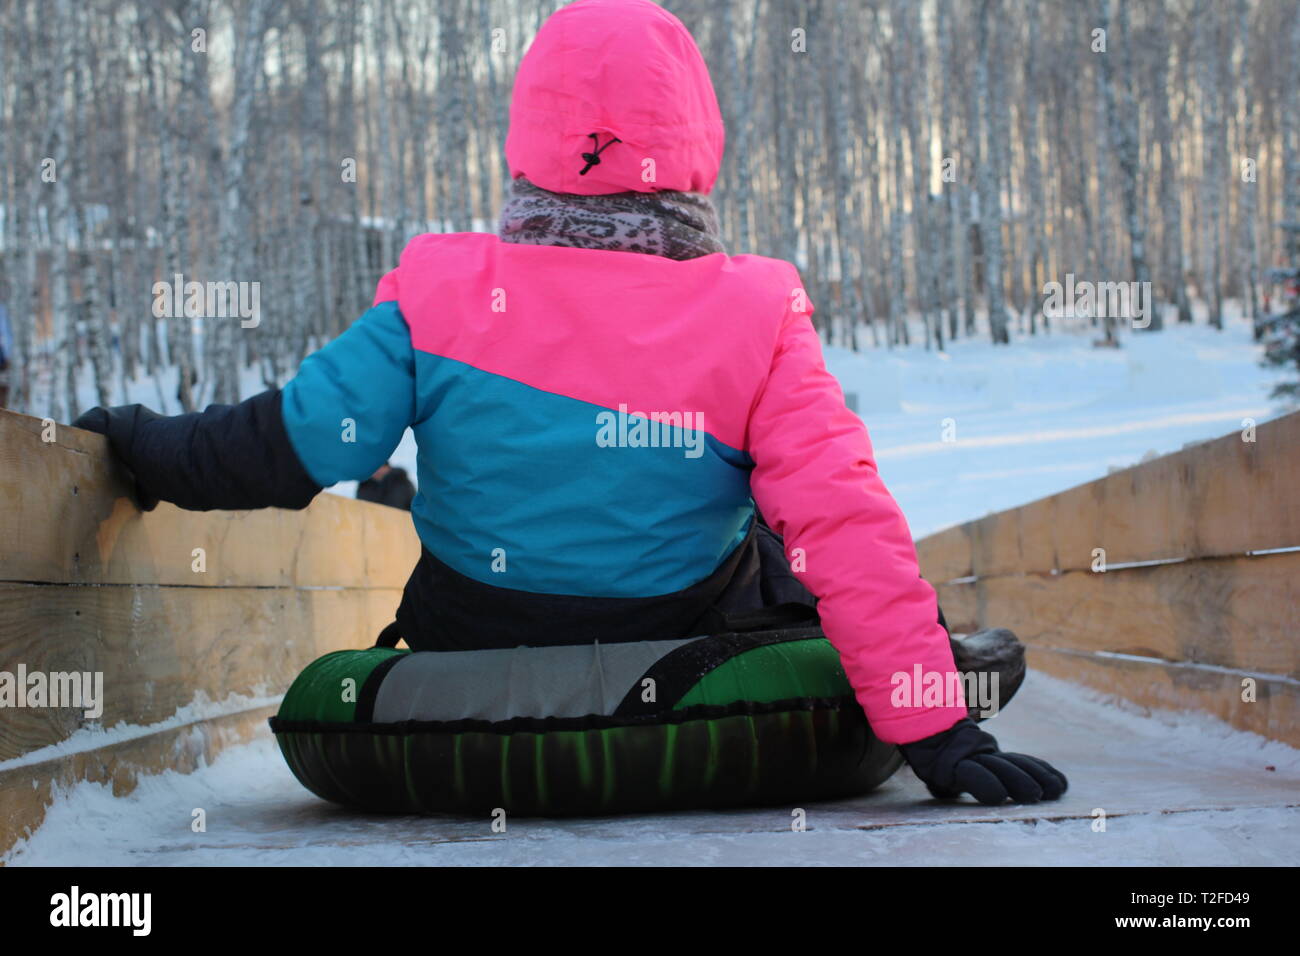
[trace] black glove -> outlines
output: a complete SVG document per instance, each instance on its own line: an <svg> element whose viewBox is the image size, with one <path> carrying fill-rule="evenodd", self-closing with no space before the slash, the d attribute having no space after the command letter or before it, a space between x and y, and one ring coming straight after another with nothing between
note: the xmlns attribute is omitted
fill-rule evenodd
<svg viewBox="0 0 1300 956"><path fill-rule="evenodd" d="M141 509L150 511L161 499L188 510L245 510L268 507L303 509L321 489L306 471L291 443L283 421L279 389L270 389L235 405L210 405L203 411L164 417L138 404L91 410L78 418L72 425L107 435L116 456L130 473Z"/></svg>
<svg viewBox="0 0 1300 956"><path fill-rule="evenodd" d="M128 484L133 490L133 498L140 510L146 512L154 510L159 502L159 497L146 490L137 479L130 466L133 459L132 448L137 420L141 414L157 419L157 414L137 404L107 408L96 407L80 415L70 425L74 427L106 435L117 460L126 474Z"/></svg>
<svg viewBox="0 0 1300 956"><path fill-rule="evenodd" d="M997 805L1009 799L1019 804L1058 799L1069 788L1065 776L1045 761L1029 755L1001 752L994 737L978 728L972 720L965 718L946 731L900 747L905 759L933 796L942 799L953 799L968 791L982 804Z"/></svg>

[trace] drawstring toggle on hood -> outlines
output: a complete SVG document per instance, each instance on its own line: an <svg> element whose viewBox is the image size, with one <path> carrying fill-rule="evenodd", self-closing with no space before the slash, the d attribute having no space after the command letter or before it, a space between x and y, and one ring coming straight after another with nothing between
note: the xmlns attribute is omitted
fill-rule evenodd
<svg viewBox="0 0 1300 956"><path fill-rule="evenodd" d="M585 175L593 166L597 165L601 162L599 154L606 148L615 143L621 143L622 141L615 137L603 145L599 144L598 134L593 132L588 134L593 140L596 147L593 152L585 152L581 153L581 157L587 164L580 170L579 175Z"/></svg>

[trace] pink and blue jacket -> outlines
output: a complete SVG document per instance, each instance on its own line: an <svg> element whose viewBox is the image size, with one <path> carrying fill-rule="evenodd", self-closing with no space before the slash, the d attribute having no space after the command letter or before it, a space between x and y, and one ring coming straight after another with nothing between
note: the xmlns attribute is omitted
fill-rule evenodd
<svg viewBox="0 0 1300 956"><path fill-rule="evenodd" d="M962 707L925 709L891 706L893 673L951 673L953 661L932 588L920 578L908 524L878 475L865 426L846 406L836 381L826 370L793 265L764 257L713 255L683 262L630 253L507 244L488 234L419 236L381 284L376 305L344 335L309 359L282 394L286 430L306 469L320 485L368 475L388 458L409 424L418 442L418 486L412 514L423 545L437 561L482 584L541 594L636 599L680 591L712 575L748 534L756 505L785 542L795 573L818 598L822 623L878 736L901 743L942 731L966 714ZM682 422L687 434L640 447L599 442L600 431L612 420L625 434L636 417ZM356 442L340 442L340 422L353 418Z"/></svg>
<svg viewBox="0 0 1300 956"><path fill-rule="evenodd" d="M656 636L675 639L723 585L755 523L755 507L783 540L795 574L818 599L819 618L875 731L885 741L906 743L944 731L966 715L965 706L893 706L894 676L921 670L947 681L955 665L932 588L921 579L909 527L878 474L868 434L827 369L796 267L764 256L712 254L682 262L635 253L505 243L490 234L419 235L380 283L373 306L339 338L308 358L282 391L250 399L242 416L211 409L192 421L186 447L220 467L203 433L270 435L262 459L278 478L259 491L244 472L221 482L219 494L138 463L137 474L178 485L161 494L196 507L304 504L321 486L367 477L391 455L409 426L418 442L418 493L411 510L424 550L396 621L410 646L442 649L532 643L531 635L560 643ZM649 0L579 0L549 18L524 58L515 81L507 155L511 173L556 192L606 193L634 189L711 190L725 140L717 103L703 60L684 25ZM586 162L593 132L619 142ZM137 449L176 447L160 428Z"/></svg>

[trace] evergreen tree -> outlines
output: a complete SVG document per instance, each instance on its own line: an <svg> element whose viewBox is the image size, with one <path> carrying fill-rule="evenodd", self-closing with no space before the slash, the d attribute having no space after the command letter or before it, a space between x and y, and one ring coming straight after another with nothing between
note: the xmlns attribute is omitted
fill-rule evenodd
<svg viewBox="0 0 1300 956"><path fill-rule="evenodd" d="M1286 235L1285 246L1289 253L1290 267L1272 269L1272 279L1282 287L1281 311L1270 316L1264 323L1265 364L1290 368L1300 376L1300 268L1296 264L1300 257L1300 223L1285 223L1282 227ZM1300 377L1275 386L1270 397L1293 399L1300 398Z"/></svg>

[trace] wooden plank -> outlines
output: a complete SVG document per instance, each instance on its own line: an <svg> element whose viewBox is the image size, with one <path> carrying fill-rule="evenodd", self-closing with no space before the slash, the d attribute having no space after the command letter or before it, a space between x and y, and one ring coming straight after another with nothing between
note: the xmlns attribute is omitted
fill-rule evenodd
<svg viewBox="0 0 1300 956"><path fill-rule="evenodd" d="M978 630L984 626L979 600L981 592L974 581L959 583L941 583L935 587L940 606L949 630L954 633L968 633Z"/></svg>
<svg viewBox="0 0 1300 956"><path fill-rule="evenodd" d="M325 586L401 588L419 557L420 545L407 512L322 493L304 512L273 509L244 512L187 512L165 503L145 515L134 508L102 436L59 425L50 444L42 440L43 427L39 419L0 410L0 538L5 544L0 556L0 581L70 583L197 585L208 586ZM203 548L206 571L196 572L194 550Z"/></svg>
<svg viewBox="0 0 1300 956"><path fill-rule="evenodd" d="M1078 683L1149 708L1196 711L1211 715L1237 728L1300 748L1300 687L1294 680L1276 679L1244 672L1116 657L1036 645L1029 650L1029 667ZM1256 701L1242 701L1243 679L1254 679Z"/></svg>
<svg viewBox="0 0 1300 956"><path fill-rule="evenodd" d="M1255 442L1245 442L1238 432L1133 467L1049 497L948 530L917 543L924 575L939 584L956 578L1046 571L1085 570L1092 566L1094 549L1104 549L1108 565L1182 558L1234 556L1249 552L1300 546L1300 500L1293 477L1300 472L1300 412L1258 426Z"/></svg>
<svg viewBox="0 0 1300 956"><path fill-rule="evenodd" d="M103 672L103 710L99 723L107 729L124 722L135 725L152 724L174 715L177 709L201 700L222 701L235 694L266 698L282 692L305 665L331 649L370 647L379 630L392 620L402 592L396 589L188 588L183 587L0 585L0 670L15 675L22 664L28 673ZM0 761L62 741L86 723L81 709L27 708L7 709L0 724Z"/></svg>
<svg viewBox="0 0 1300 956"><path fill-rule="evenodd" d="M261 707L171 727L113 744L68 754L46 761L0 771L0 854L6 853L19 840L39 827L56 793L84 781L109 786L116 797L133 791L142 776L171 770L187 774L209 763L224 749L269 733L266 721L277 708ZM176 807L175 827L189 827L193 807Z"/></svg>
<svg viewBox="0 0 1300 956"><path fill-rule="evenodd" d="M103 746L75 733L88 725L83 708L24 707L5 710L0 725L0 853L40 823L54 791L85 779L111 784L115 793L128 792L141 774L171 769L187 773L227 745L265 732L265 719L275 709L257 704L281 693L308 662L333 649L369 646L380 629L391 620L420 549L408 513L322 494L306 511L185 512L164 503L148 515L136 511L102 437L60 425L45 443L41 421L0 410L0 632L0 672L101 673L104 707L97 726L134 729L131 739ZM235 712L187 721L186 716L215 709ZM194 569L196 548L203 548L205 570Z"/></svg>
<svg viewBox="0 0 1300 956"><path fill-rule="evenodd" d="M1207 559L1100 573L1085 572L988 577L969 584L940 585L940 599L951 629L967 631L988 626L1005 626L1016 632L1025 642L1088 651L1100 651L1254 671L1300 678L1300 644L1293 637L1300 609L1295 582L1300 580L1300 551L1241 558Z"/></svg>
<svg viewBox="0 0 1300 956"><path fill-rule="evenodd" d="M933 583L938 584L973 575L973 560L970 525L962 525L933 534L916 542L918 559L924 577Z"/></svg>

